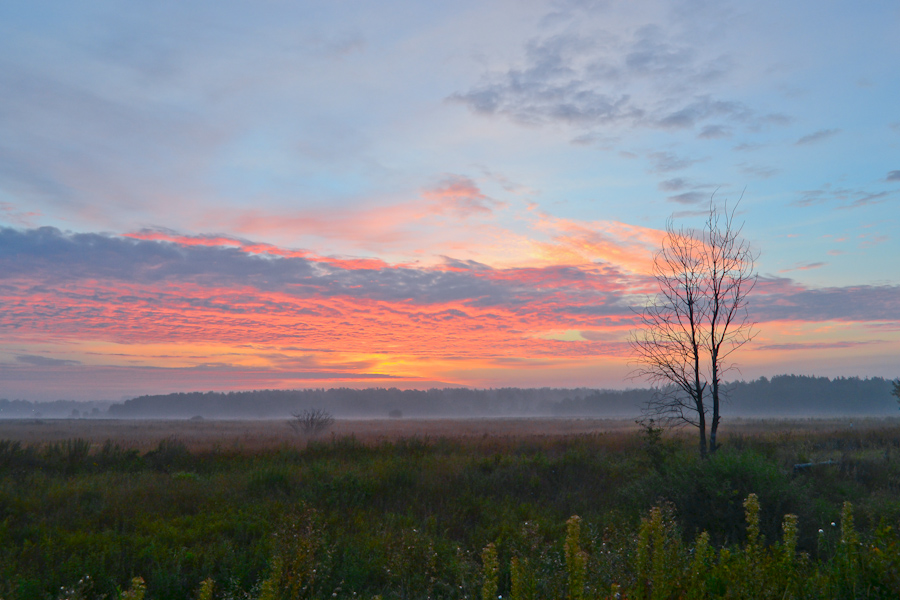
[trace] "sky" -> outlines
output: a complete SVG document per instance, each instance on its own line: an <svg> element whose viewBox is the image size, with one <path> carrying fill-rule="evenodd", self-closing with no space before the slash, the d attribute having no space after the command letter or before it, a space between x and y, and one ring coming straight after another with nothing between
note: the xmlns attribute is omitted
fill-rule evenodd
<svg viewBox="0 0 900 600"><path fill-rule="evenodd" d="M669 220L677 226L699 227L712 205L734 210L743 237L757 253L758 283L748 302L757 336L734 356L734 380L789 373L828 376L897 377L900 370L900 4L893 1L574 1L312 2L50 2L9 0L0 7L0 398L108 400L175 391L326 387L638 387L627 339L636 324L634 311L654 289L649 270Z"/></svg>

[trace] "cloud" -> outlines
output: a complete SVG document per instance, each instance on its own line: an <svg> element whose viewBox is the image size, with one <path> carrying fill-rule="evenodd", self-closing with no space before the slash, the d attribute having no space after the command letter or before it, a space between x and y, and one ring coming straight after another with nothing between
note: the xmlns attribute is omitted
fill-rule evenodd
<svg viewBox="0 0 900 600"><path fill-rule="evenodd" d="M889 172L886 177L885 181L892 182L900 182L900 170L895 170Z"/></svg>
<svg viewBox="0 0 900 600"><path fill-rule="evenodd" d="M347 260L221 236L181 236L174 232L143 232L133 237L63 232L49 228L22 231L0 228L0 322L6 344L47 343L70 356L87 348L91 363L118 369L154 367L174 373L179 369L223 373L223 381L272 382L271 387L288 387L292 377L307 377L308 381L400 377L442 380L442 368L478 370L518 361L577 361L628 355L620 334L634 325L633 305L656 288L648 269L662 232L614 222L580 223L545 216L535 225L548 234L542 266L498 268L484 262L451 257L427 267ZM761 278L750 307L755 320L895 322L900 310L900 286L809 289L787 278ZM75 362L19 353L16 371L80 367ZM560 331L585 334L560 337Z"/></svg>
<svg viewBox="0 0 900 600"><path fill-rule="evenodd" d="M81 365L80 361L74 360L66 360L34 355L17 355L16 360L20 363L37 367L55 367Z"/></svg>
<svg viewBox="0 0 900 600"><path fill-rule="evenodd" d="M813 262L795 266L790 268L780 270L779 273L785 273L793 271L802 270L810 270L814 269L819 268L828 264L824 262Z"/></svg>
<svg viewBox="0 0 900 600"><path fill-rule="evenodd" d="M586 226L561 220L543 224L555 237L545 250L549 259L572 258L575 263L501 269L471 260L448 259L431 267L368 264L360 268L336 258L323 259L302 251L279 251L266 245L219 236L180 237L171 232L141 239L95 234L73 234L47 228L27 231L0 230L0 268L6 273L0 295L0 322L7 343L33 343L44 340L62 349L99 343L101 348L90 360L114 365L190 368L218 365L231 371L258 367L271 371L288 370L353 372L437 378L429 362L464 358L468 369L486 368L483 362L509 358L590 358L622 355L621 347L601 341L560 342L542 337L548 332L628 327L634 317L627 299L633 288L647 285L647 276L629 274L600 259L649 262L656 231L614 223Z"/></svg>
<svg viewBox="0 0 900 600"><path fill-rule="evenodd" d="M781 169L765 166L764 166L743 163L738 165L740 168L742 173L761 179L767 179L777 175L781 172Z"/></svg>
<svg viewBox="0 0 900 600"><path fill-rule="evenodd" d="M708 199L708 194L695 191L686 192L672 196L669 196L667 199L672 202L689 205L693 204L697 204Z"/></svg>
<svg viewBox="0 0 900 600"><path fill-rule="evenodd" d="M663 191L672 192L680 191L684 189L689 186L688 181L684 179L679 177L663 181L658 184L659 189Z"/></svg>
<svg viewBox="0 0 900 600"><path fill-rule="evenodd" d="M378 261L358 261L316 257L302 251L276 252L269 246L244 242L235 247L233 240L218 237L137 239L96 234L69 234L47 227L34 230L0 229L0 265L8 279L39 280L59 284L100 279L144 286L191 285L211 288L255 289L261 292L276 292L299 298L344 297L377 301L418 303L475 302L480 306L499 305L535 300L545 294L541 286L531 287L538 280L555 282L550 288L576 286L582 290L616 289L615 270L608 266L610 288L602 270L585 268L556 272L555 267L496 269L471 261L450 261L432 268L387 265ZM578 230L580 235L592 234L591 242L596 250L622 255L622 243L610 235ZM577 232L570 223L567 236ZM240 305L222 308L235 310Z"/></svg>
<svg viewBox="0 0 900 600"><path fill-rule="evenodd" d="M688 205L697 204L704 201L709 201L711 197L720 186L713 184L703 184L694 182L680 177L664 180L657 185L659 189L666 192L682 192L667 197L667 201Z"/></svg>
<svg viewBox="0 0 900 600"><path fill-rule="evenodd" d="M5 394L14 397L26 397L32 400L51 401L62 398L78 400L114 400L146 394L175 393L197 391L225 391L267 389L294 389L300 387L329 387L378 386L389 387L402 386L395 375L375 372L353 372L345 370L285 370L269 368L223 365L203 365L191 367L113 366L80 365L57 368L18 364L0 364L0 375L4 382ZM418 384L425 387L446 387L438 382L425 382ZM417 380L415 376L406 376L407 383Z"/></svg>
<svg viewBox="0 0 900 600"><path fill-rule="evenodd" d="M796 141L794 145L807 145L821 142L830 138L840 133L841 129L823 129L807 135L803 136Z"/></svg>
<svg viewBox="0 0 900 600"><path fill-rule="evenodd" d="M807 322L840 321L870 322L875 321L896 321L900 310L900 285L835 287L827 288L802 288L787 280L769 279L765 280L761 278L758 292L754 297L750 310L752 315L759 321L793 320Z"/></svg>
<svg viewBox="0 0 900 600"><path fill-rule="evenodd" d="M682 108L659 118L656 123L657 126L666 129L691 129L700 122L715 117L730 117L736 120L745 120L749 115L749 111L741 104L734 102L715 101L707 97L694 101ZM730 135L722 125L707 125L698 136L703 139L711 139L726 137Z"/></svg>
<svg viewBox="0 0 900 600"><path fill-rule="evenodd" d="M698 135L699 139L723 139L732 137L732 133L729 128L718 125L706 125Z"/></svg>
<svg viewBox="0 0 900 600"><path fill-rule="evenodd" d="M835 203L839 209L849 209L882 203L897 196L900 192L896 190L891 191L883 190L875 192L860 188L842 188L834 187L830 183L816 189L799 192L799 198L790 203L794 206L805 207L829 203Z"/></svg>
<svg viewBox="0 0 900 600"><path fill-rule="evenodd" d="M541 221L537 223L536 229L549 233L552 237L552 243L534 242L540 250L540 256L552 264L577 265L595 265L602 262L614 269L637 274L650 273L652 257L655 251L659 246L664 234L658 230L612 221L604 221L585 223L542 215Z"/></svg>
<svg viewBox="0 0 900 600"><path fill-rule="evenodd" d="M20 211L14 204L7 202L0 202L0 221L17 225L29 227L33 226L35 217L41 217L41 211Z"/></svg>
<svg viewBox="0 0 900 600"><path fill-rule="evenodd" d="M753 349L759 351L802 351L851 348L873 344L882 343L882 340L870 340L866 341L847 341L825 342L803 342L779 344L771 344L759 346Z"/></svg>
<svg viewBox="0 0 900 600"><path fill-rule="evenodd" d="M657 173L664 173L681 170L685 169L701 161L703 159L694 159L681 157L674 153L670 152L659 152L650 152L648 156L653 162L652 170Z"/></svg>
<svg viewBox="0 0 900 600"><path fill-rule="evenodd" d="M691 129L711 119L753 124L757 118L752 110L740 102L716 98L712 90L735 68L727 54L712 54L705 48L684 44L673 31L650 24L630 24L617 33L570 22L564 25L550 27L552 31L525 44L523 59L515 66L489 71L470 89L452 94L448 99L465 105L477 114L504 116L525 125L564 123L578 128L619 126L674 130ZM707 124L700 137L712 138L730 135L724 124ZM568 19L553 19L553 23L562 23Z"/></svg>
<svg viewBox="0 0 900 600"><path fill-rule="evenodd" d="M476 215L490 215L496 207L502 204L484 195L479 188L470 178L459 175L449 175L436 186L423 192L423 197L434 203L436 212L450 211L460 218L465 218Z"/></svg>

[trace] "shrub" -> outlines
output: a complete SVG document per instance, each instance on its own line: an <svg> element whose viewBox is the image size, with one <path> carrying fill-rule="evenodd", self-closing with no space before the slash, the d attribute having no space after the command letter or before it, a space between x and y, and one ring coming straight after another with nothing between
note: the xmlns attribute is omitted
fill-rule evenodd
<svg viewBox="0 0 900 600"><path fill-rule="evenodd" d="M300 412L292 413L293 419L289 421L289 425L296 433L309 436L315 436L321 434L331 426L334 422L334 417L329 413L320 409L307 409Z"/></svg>

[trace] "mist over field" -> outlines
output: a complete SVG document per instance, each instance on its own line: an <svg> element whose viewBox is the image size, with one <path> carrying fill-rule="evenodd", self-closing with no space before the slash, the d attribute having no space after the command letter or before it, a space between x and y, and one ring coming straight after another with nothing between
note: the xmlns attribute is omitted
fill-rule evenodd
<svg viewBox="0 0 900 600"><path fill-rule="evenodd" d="M0 419L19 418L128 418L183 419L198 416L211 419L258 419L289 418L292 413L308 409L323 409L338 418L401 418L565 417L637 418L655 391L651 389L609 390L582 388L517 388L483 389L453 388L421 390L402 390L395 388L374 388L362 389L335 388L327 389L242 391L238 392L193 392L141 396L117 403L65 401L46 402L0 399ZM891 394L892 381L881 378L835 378L781 375L747 382L734 382L728 385L728 399L724 411L725 417L826 417L845 416L876 417L897 415L898 406Z"/></svg>

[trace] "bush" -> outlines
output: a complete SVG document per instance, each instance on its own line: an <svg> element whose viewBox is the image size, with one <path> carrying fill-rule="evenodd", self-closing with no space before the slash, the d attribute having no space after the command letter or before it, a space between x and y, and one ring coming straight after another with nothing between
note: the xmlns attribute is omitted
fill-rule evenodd
<svg viewBox="0 0 900 600"><path fill-rule="evenodd" d="M311 436L319 435L329 428L334 422L334 417L329 413L320 409L307 409L301 412L292 413L293 417L289 424L296 433Z"/></svg>

